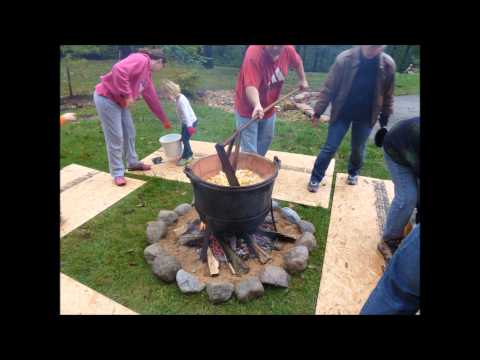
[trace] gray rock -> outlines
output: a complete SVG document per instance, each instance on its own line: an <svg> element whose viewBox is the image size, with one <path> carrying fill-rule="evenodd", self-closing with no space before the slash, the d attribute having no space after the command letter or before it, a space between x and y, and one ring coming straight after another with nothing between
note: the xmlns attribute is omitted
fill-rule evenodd
<svg viewBox="0 0 480 360"><path fill-rule="evenodd" d="M245 280L237 283L235 286L235 293L237 298L240 302L244 303L256 298L261 297L264 293L264 288L260 280L256 277L250 277Z"/></svg>
<svg viewBox="0 0 480 360"><path fill-rule="evenodd" d="M276 200L272 200L272 205L273 209L280 209L280 205L279 204Z"/></svg>
<svg viewBox="0 0 480 360"><path fill-rule="evenodd" d="M263 270L260 275L260 280L263 284L274 285L272 286L283 287L288 288L289 280L290 282L290 277L288 273L284 269L280 267L271 265L267 265Z"/></svg>
<svg viewBox="0 0 480 360"><path fill-rule="evenodd" d="M147 237L148 242L151 244L158 242L162 238L164 237L167 232L167 226L164 221L158 220L160 221L152 221L148 222L146 231Z"/></svg>
<svg viewBox="0 0 480 360"><path fill-rule="evenodd" d="M298 224L299 227L302 233L309 232L313 234L315 233L315 226L310 222L304 220L300 220Z"/></svg>
<svg viewBox="0 0 480 360"><path fill-rule="evenodd" d="M302 245L306 246L309 251L310 251L316 247L317 245L316 239L312 233L308 232L304 232L298 240L297 240L295 244L298 245Z"/></svg>
<svg viewBox="0 0 480 360"><path fill-rule="evenodd" d="M168 225L170 225L176 222L178 218L178 217L177 213L175 211L167 210L160 210L160 211L158 215L158 220L162 220Z"/></svg>
<svg viewBox="0 0 480 360"><path fill-rule="evenodd" d="M176 281L178 286L183 293L196 293L200 292L204 289L206 285L204 283L200 282L198 278L192 274L181 269L176 273Z"/></svg>
<svg viewBox="0 0 480 360"><path fill-rule="evenodd" d="M300 216L293 210L287 207L285 207L281 209L282 214L286 220L287 219L290 222L294 224L298 224L301 220Z"/></svg>
<svg viewBox="0 0 480 360"><path fill-rule="evenodd" d="M191 209L192 211L192 207L190 204L186 203L185 203L177 206L174 210L175 213L179 216L180 216L187 214Z"/></svg>
<svg viewBox="0 0 480 360"><path fill-rule="evenodd" d="M165 254L161 254L156 256L152 264L152 270L154 274L164 282L171 282L175 281L176 277L176 273L182 268L179 263L175 257L170 255Z"/></svg>
<svg viewBox="0 0 480 360"><path fill-rule="evenodd" d="M151 265L156 257L160 255L168 255L163 246L158 242L155 243L150 245L144 249L144 256L147 263Z"/></svg>
<svg viewBox="0 0 480 360"><path fill-rule="evenodd" d="M291 249L286 253L285 253L283 257L284 261L284 266L285 270L291 274L295 274L301 272L305 270L308 264L308 260L309 254L307 247L302 245L298 245Z"/></svg>
<svg viewBox="0 0 480 360"><path fill-rule="evenodd" d="M273 222L272 218L270 214L268 214L265 218L264 222L267 223L271 223L269 224L273 223Z"/></svg>
<svg viewBox="0 0 480 360"><path fill-rule="evenodd" d="M216 304L228 301L232 295L234 290L234 285L228 282L214 282L206 284L206 289L209 299L212 303Z"/></svg>

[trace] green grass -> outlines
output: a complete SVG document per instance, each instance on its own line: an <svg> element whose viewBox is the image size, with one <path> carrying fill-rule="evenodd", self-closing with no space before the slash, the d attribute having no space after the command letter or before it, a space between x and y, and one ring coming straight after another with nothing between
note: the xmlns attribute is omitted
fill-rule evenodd
<svg viewBox="0 0 480 360"><path fill-rule="evenodd" d="M189 202L192 197L191 185L162 179L134 176L146 180L146 184L68 235L61 239L61 271L77 280L137 312L144 314L314 314L330 217L330 209L314 208L292 204L301 217L310 221L316 226L318 247L311 254L309 265L316 267L307 269L302 276L294 276L289 290L268 288L263 298L242 305L234 298L227 303L218 306L210 305L205 292L191 296L182 295L175 284L164 284L155 278L143 257L143 249L148 245L145 232L147 222L155 219L159 209L171 209L182 202ZM61 127L61 167L75 163L108 172L108 165L103 134L98 120L94 117L91 121L82 121ZM316 155L325 140L327 127L324 123L318 128L312 128L309 122L286 122L279 118L276 128L276 136L270 149ZM159 148L158 138L167 133L150 112L144 102L140 101L131 108L137 132L137 153L141 159ZM232 115L204 105L194 104L194 109L200 119L196 140L216 142L231 134L234 122ZM388 179L389 175L384 165L381 151L369 143L362 175ZM346 172L350 145L350 133L348 133L337 154L335 172ZM94 107L86 107L79 110L79 118L96 114ZM166 111L170 118L175 119L172 104L166 104ZM145 207L137 207L143 197L146 202ZM175 122L173 131L178 132L180 126Z"/></svg>
<svg viewBox="0 0 480 360"><path fill-rule="evenodd" d="M108 72L116 61L112 60L93 61L83 60L72 60L70 63L71 78L73 91L75 95L88 95L92 94L95 86L99 81L100 76ZM199 76L199 88L213 90L235 89L235 85L238 73L238 68L218 66L212 69L208 69L199 66L193 67L197 72ZM419 74L397 74L395 95L402 95L419 94ZM326 73L307 73L307 78L312 89L316 91L321 87L326 76ZM188 67L169 63L167 67L159 73L154 74L155 80L155 84L159 84L160 79L167 79L175 68L184 69ZM62 97L68 95L68 87L64 60L61 64L60 88ZM283 90L285 92L291 90L297 83L296 72L290 71Z"/></svg>

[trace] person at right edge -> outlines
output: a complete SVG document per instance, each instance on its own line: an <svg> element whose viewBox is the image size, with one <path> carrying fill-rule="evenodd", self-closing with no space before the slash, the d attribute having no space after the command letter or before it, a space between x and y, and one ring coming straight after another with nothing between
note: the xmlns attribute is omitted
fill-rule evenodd
<svg viewBox="0 0 480 360"><path fill-rule="evenodd" d="M332 105L326 142L318 155L311 173L310 181L307 187L310 192L317 192L330 162L352 123L351 146L351 152L349 162L347 184L356 185L358 174L363 164L366 144L373 127L377 121L385 128L393 111L395 75L396 67L394 60L383 51L387 45L360 45L347 50L338 55L328 74L327 78L321 90L319 99L315 105L311 119L314 127L318 125L320 117L331 101Z"/></svg>
<svg viewBox="0 0 480 360"><path fill-rule="evenodd" d="M375 137L376 146L383 146L385 160L393 181L395 194L388 213L383 235L378 247L385 259L387 264L386 270L364 305L360 314L365 315L385 315L414 314L419 311L420 303L420 244L421 240L419 199L420 165L420 118L418 117L398 122L388 132L380 128ZM415 206L417 205L416 224L412 231L404 238L406 225L410 223Z"/></svg>

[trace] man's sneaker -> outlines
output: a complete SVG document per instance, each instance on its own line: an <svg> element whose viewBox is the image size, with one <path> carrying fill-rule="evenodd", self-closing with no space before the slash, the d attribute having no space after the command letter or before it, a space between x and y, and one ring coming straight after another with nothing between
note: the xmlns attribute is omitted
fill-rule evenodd
<svg viewBox="0 0 480 360"><path fill-rule="evenodd" d="M308 191L313 192L313 193L318 191L320 186L320 182L318 181L310 180L310 181L307 187Z"/></svg>
<svg viewBox="0 0 480 360"><path fill-rule="evenodd" d="M151 166L146 164L144 164L140 162L135 165L128 168L129 171L147 171L151 170Z"/></svg>
<svg viewBox="0 0 480 360"><path fill-rule="evenodd" d="M352 185L356 185L358 181L358 176L356 176L348 175L347 180L347 184Z"/></svg>
<svg viewBox="0 0 480 360"><path fill-rule="evenodd" d="M126 181L124 177L122 176L118 176L114 178L114 183L118 186L122 186L126 185Z"/></svg>
<svg viewBox="0 0 480 360"><path fill-rule="evenodd" d="M187 159L183 159L183 158L177 161L177 166L185 166L191 162L192 162L193 158L194 157L190 157Z"/></svg>

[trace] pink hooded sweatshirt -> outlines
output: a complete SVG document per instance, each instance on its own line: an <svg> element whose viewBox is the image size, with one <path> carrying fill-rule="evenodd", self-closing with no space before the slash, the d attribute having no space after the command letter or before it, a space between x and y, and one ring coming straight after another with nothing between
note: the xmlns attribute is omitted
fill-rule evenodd
<svg viewBox="0 0 480 360"><path fill-rule="evenodd" d="M134 53L114 65L109 73L100 77L101 81L97 84L95 89L98 95L107 97L118 104L119 106L124 107L125 101L130 97L136 101L142 95L150 109L163 124L164 126L169 127L170 122L165 112L157 95L152 79L152 72L150 68L150 58L147 54L139 53Z"/></svg>

